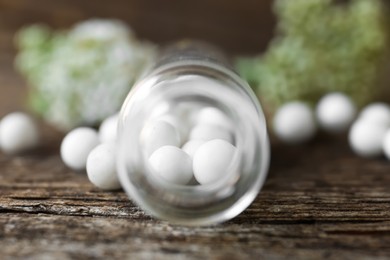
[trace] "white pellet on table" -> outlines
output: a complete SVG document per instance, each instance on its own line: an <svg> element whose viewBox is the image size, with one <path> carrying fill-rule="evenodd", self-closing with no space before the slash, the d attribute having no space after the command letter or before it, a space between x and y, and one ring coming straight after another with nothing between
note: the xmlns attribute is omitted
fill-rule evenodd
<svg viewBox="0 0 390 260"><path fill-rule="evenodd" d="M304 103L296 101L297 102L293 102L287 103L280 108L279 108L274 117L273 122L273 127L275 135L282 141L286 143L293 144L299 144L308 141L313 138L316 133L317 129L314 114L310 107Z"/></svg>
<svg viewBox="0 0 390 260"><path fill-rule="evenodd" d="M87 164L86 168L88 177L91 182L92 183L99 188L105 190L115 190L121 188L117 175L116 168L116 148L114 142L107 142L99 145L92 150L89 154L87 160Z"/></svg>
<svg viewBox="0 0 390 260"><path fill-rule="evenodd" d="M390 127L390 106L384 103L378 102L369 105L364 108L361 112L359 116L360 119L363 119L368 121L374 124L381 124L387 126L385 127Z"/></svg>
<svg viewBox="0 0 390 260"><path fill-rule="evenodd" d="M115 142L117 138L117 128L119 115L117 114L115 114L105 119L102 123L99 128L99 139L101 143L111 142Z"/></svg>
<svg viewBox="0 0 390 260"><path fill-rule="evenodd" d="M37 125L33 118L26 114L21 112L15 112L9 114L3 118L0 122L0 147L2 151L8 154L15 154L24 152L34 148L39 145L40 137L40 133Z"/></svg>
<svg viewBox="0 0 390 260"><path fill-rule="evenodd" d="M385 135L387 131L387 127L383 125L379 124L373 124L369 121L364 119L358 119L352 126L349 133L349 142L352 149L357 155L364 157L376 157L382 155L382 150L383 142Z"/></svg>
<svg viewBox="0 0 390 260"><path fill-rule="evenodd" d="M99 143L99 139L97 131L94 129L86 127L81 127L73 130L66 135L61 144L61 157L64 163L70 168L76 170L84 170L86 167L87 159L89 154Z"/></svg>
<svg viewBox="0 0 390 260"><path fill-rule="evenodd" d="M337 133L345 131L349 128L356 116L357 110L355 105L349 97L342 93L337 92L333 92L328 94L321 98L321 99L317 105L316 110L317 121L322 129L328 132Z"/></svg>

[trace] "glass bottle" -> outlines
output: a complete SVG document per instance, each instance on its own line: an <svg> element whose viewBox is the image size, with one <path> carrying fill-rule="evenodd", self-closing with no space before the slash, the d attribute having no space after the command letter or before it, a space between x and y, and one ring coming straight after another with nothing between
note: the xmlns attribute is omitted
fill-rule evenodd
<svg viewBox="0 0 390 260"><path fill-rule="evenodd" d="M270 153L265 119L257 98L247 83L236 74L220 51L208 45L197 42L184 41L171 46L163 52L153 69L134 85L123 105L120 115L118 130L118 174L122 186L131 199L145 211L155 217L175 224L190 225L207 225L226 221L236 216L248 207L258 194L265 180L268 169ZM208 125L218 122L211 111L219 111L230 121L226 129L231 135L230 143L236 148L234 154L226 164L224 174L210 183L199 184L194 177L187 185L173 183L155 172L159 170L150 166L151 151L145 148L145 139L143 135L148 124L169 118L171 125L175 127L181 140L176 146L180 147L194 136L194 129L199 123L200 112ZM223 155L217 149L209 159L212 165ZM169 142L165 136L161 142ZM173 163L167 159L166 164ZM203 142L211 138L205 138Z"/></svg>

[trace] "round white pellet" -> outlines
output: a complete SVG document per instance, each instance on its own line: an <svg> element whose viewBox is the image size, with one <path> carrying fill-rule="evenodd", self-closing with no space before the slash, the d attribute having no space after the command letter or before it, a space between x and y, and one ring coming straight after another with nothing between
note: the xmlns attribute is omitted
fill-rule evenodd
<svg viewBox="0 0 390 260"><path fill-rule="evenodd" d="M214 183L224 177L227 173L227 171L233 160L236 149L233 145L229 143L224 140L216 139L218 140L212 140L205 143L198 148L194 156L193 163L193 168L195 179L202 185Z"/></svg>
<svg viewBox="0 0 390 260"><path fill-rule="evenodd" d="M174 112L182 124L185 124L188 129L192 127L195 123L196 124L198 113L200 109L201 105L196 103L186 102L182 102L184 103L180 103L174 108Z"/></svg>
<svg viewBox="0 0 390 260"><path fill-rule="evenodd" d="M191 140L189 141L183 145L182 150L185 152L193 159L194 156L196 152L201 145L205 143L205 141L203 140Z"/></svg>
<svg viewBox="0 0 390 260"><path fill-rule="evenodd" d="M116 151L114 142L100 144L94 148L90 153L87 159L87 167L86 167L89 180L96 186L104 190L115 190L121 188L120 183L117 176L116 167Z"/></svg>
<svg viewBox="0 0 390 260"><path fill-rule="evenodd" d="M179 134L180 138L180 143L183 143L188 138L188 134L189 128L185 123L179 121L179 119L175 116L170 114L166 114L158 118L158 120L161 120L170 123L176 130Z"/></svg>
<svg viewBox="0 0 390 260"><path fill-rule="evenodd" d="M189 138L191 140L200 140L207 141L215 139L222 139L227 141L228 142L232 143L233 141L233 137L231 133L227 130L226 129L216 125L206 124L201 124L203 125L198 125L193 128L190 133Z"/></svg>
<svg viewBox="0 0 390 260"><path fill-rule="evenodd" d="M150 155L159 148L166 145L175 146L180 146L180 136L177 130L169 123L165 121L161 120L153 120L144 127L141 133L141 141L144 149L147 155Z"/></svg>
<svg viewBox="0 0 390 260"><path fill-rule="evenodd" d="M155 119L162 116L167 114L169 112L169 108L170 106L168 102L161 102L159 103L153 107L153 111L151 113L150 118Z"/></svg>
<svg viewBox="0 0 390 260"><path fill-rule="evenodd" d="M381 156L382 152L383 141L387 130L387 127L377 124L372 124L372 122L364 120L365 119L360 119L353 124L350 130L349 135L349 143L353 151L360 156L365 157L372 157Z"/></svg>
<svg viewBox="0 0 390 260"><path fill-rule="evenodd" d="M273 123L273 127L275 135L282 141L286 143L293 144L297 144L305 142L311 139L315 134L317 129L313 113L309 106L301 102L291 102L286 104L279 108L274 118Z"/></svg>
<svg viewBox="0 0 390 260"><path fill-rule="evenodd" d="M28 115L24 113L18 112L13 113L9 114L2 119L0 126L0 140L1 148L5 153L12 154L21 153L31 149L38 146L40 134L39 133L38 127L34 120Z"/></svg>
<svg viewBox="0 0 390 260"><path fill-rule="evenodd" d="M174 146L163 146L157 150L150 156L149 161L151 167L155 174L157 174L162 178L167 181L173 184L184 185L188 184L193 177L192 168L192 161L188 154L179 148Z"/></svg>
<svg viewBox="0 0 390 260"><path fill-rule="evenodd" d="M111 142L115 142L117 137L117 128L119 116L120 115L116 114L105 119L102 123L99 128L99 139L101 143Z"/></svg>
<svg viewBox="0 0 390 260"><path fill-rule="evenodd" d="M389 128L390 124L390 106L384 103L377 102L369 105L364 108L361 112L359 118L362 119L367 120L373 123L374 124L380 124L384 125Z"/></svg>
<svg viewBox="0 0 390 260"><path fill-rule="evenodd" d="M202 125L203 124L210 124L218 126L226 129L229 130L232 128L232 123L230 119L220 110L214 107L207 107L200 110L197 116L197 123Z"/></svg>
<svg viewBox="0 0 390 260"><path fill-rule="evenodd" d="M347 130L352 123L356 115L357 111L356 107L350 98L344 94L336 92L325 95L319 102L317 106L316 111L317 120L321 128L329 132L336 133L341 132Z"/></svg>
<svg viewBox="0 0 390 260"><path fill-rule="evenodd" d="M387 130L383 139L382 149L383 149L384 154L389 161L390 159L390 130Z"/></svg>
<svg viewBox="0 0 390 260"><path fill-rule="evenodd" d="M85 127L81 127L73 130L66 135L61 144L61 157L64 163L70 168L77 170L83 170L86 168L86 164L89 153L99 144L99 139L97 131L91 128Z"/></svg>

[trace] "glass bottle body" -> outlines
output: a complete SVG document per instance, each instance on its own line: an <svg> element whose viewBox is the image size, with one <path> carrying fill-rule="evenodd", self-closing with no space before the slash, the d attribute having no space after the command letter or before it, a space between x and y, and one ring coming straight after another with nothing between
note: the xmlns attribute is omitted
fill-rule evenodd
<svg viewBox="0 0 390 260"><path fill-rule="evenodd" d="M243 211L255 198L264 183L268 168L270 152L265 120L263 113L256 97L248 85L230 69L222 55L212 49L184 44L169 50L160 60L155 68L134 86L123 105L120 116L118 150L118 173L123 188L134 201L149 214L172 223L188 225L206 225L225 221L234 217ZM226 125L217 126L229 135L215 136L207 131L204 143L217 139L228 140L235 148L234 153L228 161L224 161L223 170L213 181L201 184L196 177L184 185L169 181L163 176L155 173L159 171L151 166L150 158L154 151L145 148L145 127L159 120L165 120L175 127L179 136L179 141L174 145L181 149L188 140L205 136L196 132L195 128L201 128L206 124L215 126L220 121L216 115L220 112L228 119ZM224 150L214 149L207 159L212 166L223 157ZM198 155L200 148L191 159L195 165L196 157L201 158L204 154ZM169 144L168 137L163 135L162 141ZM165 163L169 165L173 162L167 161ZM153 142L158 145L160 140ZM194 168L195 173L200 171ZM212 176L212 171L207 174Z"/></svg>

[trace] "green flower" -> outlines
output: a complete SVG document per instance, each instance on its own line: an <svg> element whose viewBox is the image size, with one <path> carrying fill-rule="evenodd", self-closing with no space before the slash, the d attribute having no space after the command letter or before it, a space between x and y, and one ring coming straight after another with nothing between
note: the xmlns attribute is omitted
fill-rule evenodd
<svg viewBox="0 0 390 260"><path fill-rule="evenodd" d="M131 87L140 75L151 63L157 50L150 43L140 42L126 26L120 22L111 20L90 20L77 25L69 31L52 31L41 25L34 25L23 29L16 35L16 41L19 48L19 52L16 58L16 66L22 74L26 77L30 84L30 102L31 108L48 122L60 129L66 131L80 125L95 125L110 115L118 111Z"/></svg>
<svg viewBox="0 0 390 260"><path fill-rule="evenodd" d="M294 100L302 100L314 104L325 93L333 91L340 91L350 95L357 104L361 106L369 102L381 93L380 77L388 60L388 29L384 4L379 0L351 0L347 3L337 4L330 0L276 0L274 9L278 17L277 35L271 43L268 49L262 56L251 59L240 58L236 64L241 75L253 85L259 96L275 108L286 102Z"/></svg>

